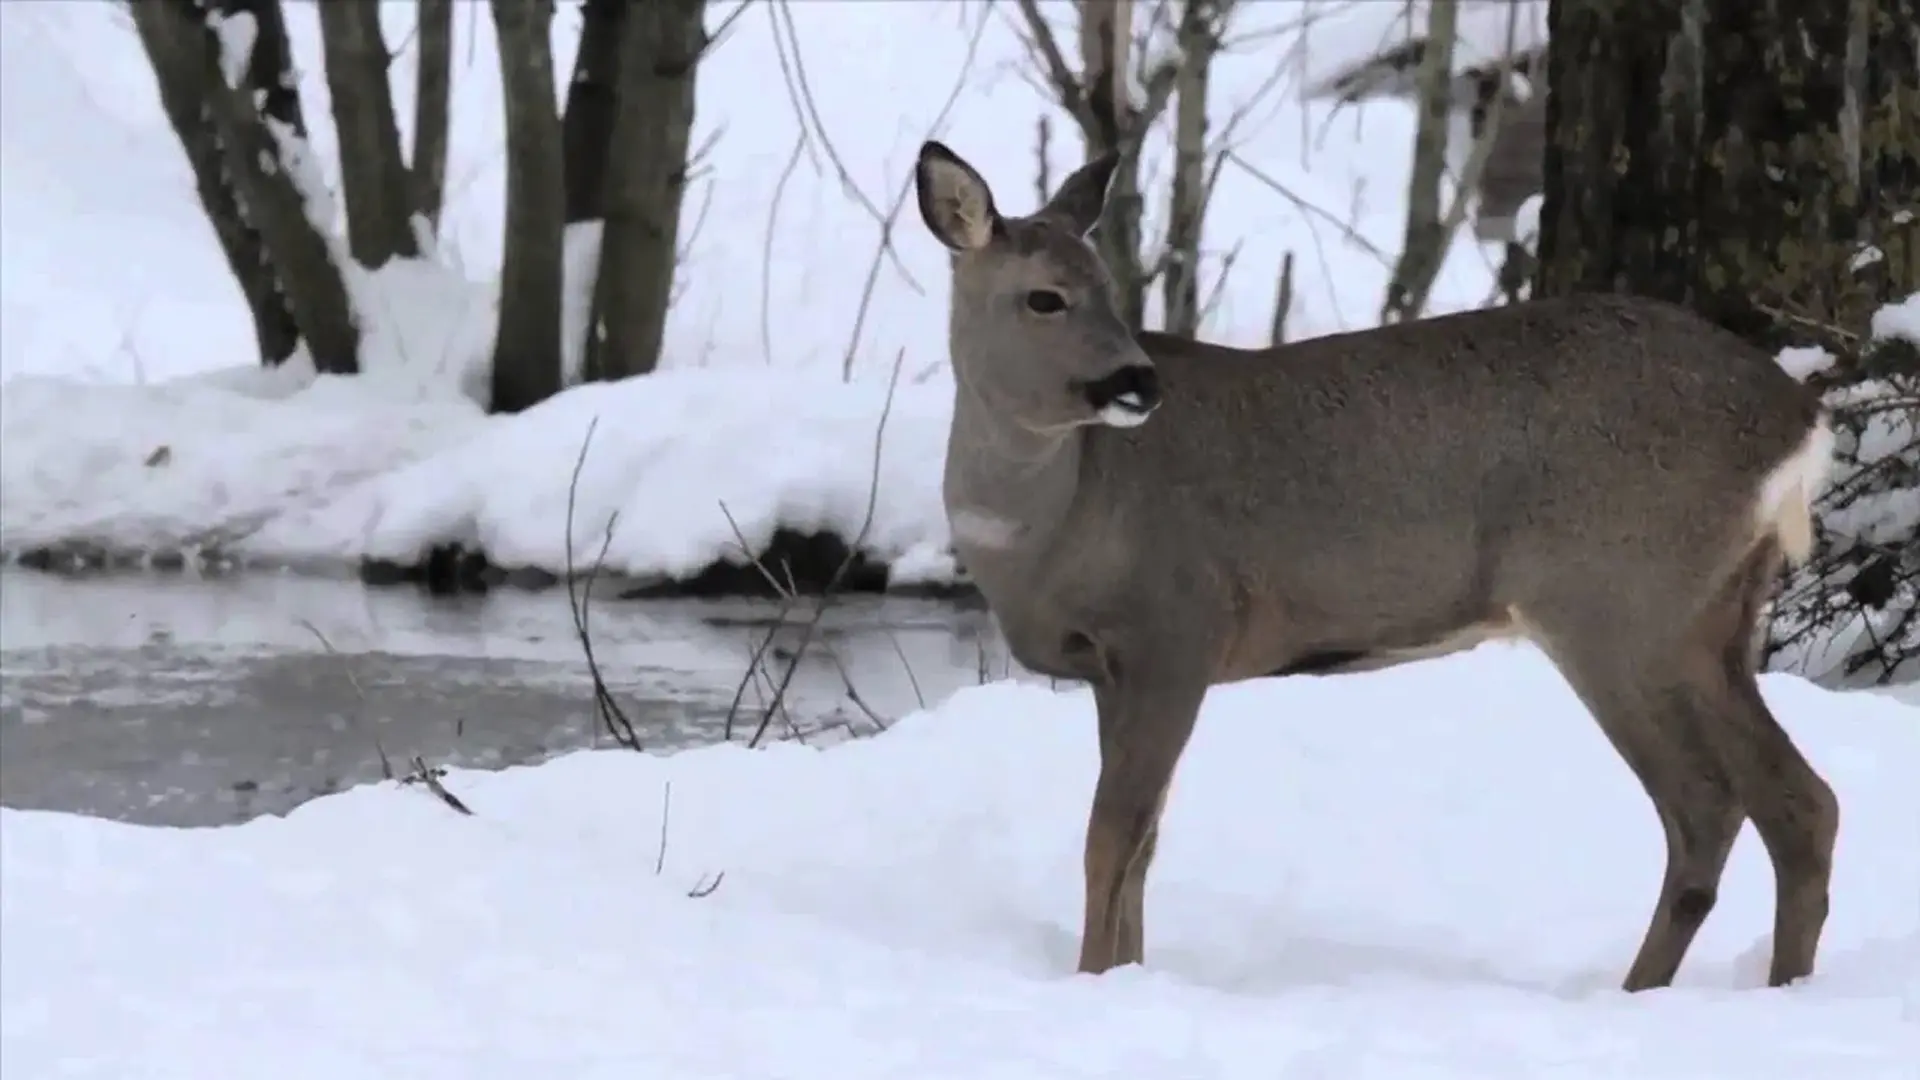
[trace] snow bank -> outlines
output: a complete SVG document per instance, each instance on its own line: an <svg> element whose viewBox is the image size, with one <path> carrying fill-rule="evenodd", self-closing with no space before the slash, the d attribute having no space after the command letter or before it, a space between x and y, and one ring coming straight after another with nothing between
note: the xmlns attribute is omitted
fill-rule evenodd
<svg viewBox="0 0 1920 1080"><path fill-rule="evenodd" d="M637 577L685 578L720 560L745 562L740 543L761 552L778 528L833 534L852 544L872 512L862 549L887 563L907 557L915 568L935 565L949 543L939 485L953 392L940 382L897 388L875 471L876 438L888 390L882 382L845 383L806 371L694 369L574 388L519 416L494 418L469 437L357 487L330 503L275 519L248 541L248 551L274 559L374 558L412 565L438 544L481 550L495 566L566 571L569 487L590 427L594 430L574 493L574 566L588 567L606 542L605 571Z"/></svg>
<svg viewBox="0 0 1920 1080"><path fill-rule="evenodd" d="M1773 891L1765 857L1750 831L1736 847L1720 898L1674 990L1629 997L1614 989L1637 942L1662 875L1662 835L1642 793L1544 661L1530 650L1491 646L1459 657L1348 679L1265 681L1216 690L1170 798L1149 898L1148 968L1072 977L1080 913L1080 843L1096 754L1089 696L1005 683L964 691L879 738L829 749L716 747L664 758L605 751L499 773L455 772L445 781L477 814L461 818L415 787L362 788L237 828L162 831L47 813L0 810L2 1074L254 1078L265 1060L286 1080L388 1077L520 1080L525 1077L1050 1078L1670 1078L1893 1080L1920 1058L1919 728L1912 708L1877 695L1828 693L1790 677L1769 677L1766 693L1845 805L1830 921L1817 975L1793 990L1762 989Z"/></svg>
<svg viewBox="0 0 1920 1080"><path fill-rule="evenodd" d="M282 515L336 498L361 481L460 441L485 423L479 407L461 398L399 398L382 379L311 376L310 371L241 369L207 376L132 386L94 385L63 379L21 378L9 381L0 395L0 551L11 559L40 548L86 550L117 558L212 552L238 556L250 536Z"/></svg>
<svg viewBox="0 0 1920 1080"><path fill-rule="evenodd" d="M856 539L875 496L864 552L897 568L896 580L942 581L953 575L939 488L952 391L941 379L897 388L874 487L875 447L887 386L788 370L682 369L616 383L576 387L519 416L487 418L467 397L435 391L416 366L354 378L312 378L310 372L244 370L144 386L107 386L29 377L9 382L0 400L0 550L10 558L48 547L115 559L214 551L229 557L278 565L353 564L371 558L415 566L435 547L457 544L499 566L565 573L569 484L590 425L595 429L575 495L575 566L591 566L610 521L614 525L604 570L633 577L680 579L723 559L744 562L739 543L762 552L777 528Z"/></svg>

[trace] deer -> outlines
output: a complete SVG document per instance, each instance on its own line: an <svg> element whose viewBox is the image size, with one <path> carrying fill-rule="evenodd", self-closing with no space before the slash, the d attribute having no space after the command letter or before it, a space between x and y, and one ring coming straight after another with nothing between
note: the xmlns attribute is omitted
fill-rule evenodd
<svg viewBox="0 0 1920 1080"><path fill-rule="evenodd" d="M1170 784L1211 686L1259 678L1361 673L1444 656L1500 638L1543 652L1645 790L1665 836L1665 871L1650 922L1622 983L1626 992L1669 986L1715 900L1735 836L1750 819L1769 856L1776 884L1770 987L1810 975L1827 915L1838 800L1769 710L1759 688L1763 619L1783 567L1806 561L1814 542L1813 509L1834 453L1830 418L1816 397L1760 349L1677 304L1614 293L1548 298L1252 349L1131 330L1117 313L1113 279L1086 237L1100 220L1117 157L1110 152L1081 166L1031 215L1003 216L981 174L940 141L925 141L913 166L919 216L950 256L948 349L956 393L941 488L955 553L992 614L1012 658L1030 672L1087 684L1095 705L1099 763L1085 835L1081 974L1143 963L1144 889Z"/></svg>

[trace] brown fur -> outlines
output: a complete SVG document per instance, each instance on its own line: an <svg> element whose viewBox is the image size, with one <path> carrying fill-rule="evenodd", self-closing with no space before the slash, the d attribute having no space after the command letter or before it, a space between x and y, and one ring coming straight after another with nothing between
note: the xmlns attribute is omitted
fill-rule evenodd
<svg viewBox="0 0 1920 1080"><path fill-rule="evenodd" d="M1757 688L1754 631L1784 552L1804 555L1811 497L1826 464L1825 419L1815 399L1765 355L1678 306L1614 295L1545 300L1250 351L1126 330L1114 313L1110 280L1082 237L1100 213L1111 160L1084 167L1033 217L1003 218L979 176L943 146L928 144L918 170L923 219L955 253L950 344L958 392L943 490L958 549L1024 667L1093 683L1102 762L1087 829L1082 972L1142 961L1144 884L1167 791L1209 686L1273 673L1366 671L1442 655L1503 636L1529 639L1552 659L1647 791L1667 838L1667 871L1645 939L1624 980L1629 990L1668 984L1713 902L1727 852L1742 821L1754 821L1778 875L1773 984L1809 973L1824 919L1837 804L1770 714ZM1161 403L1142 425L1122 428L1085 390L1119 371L1152 365ZM1036 289L1064 297L1063 311L1032 307Z"/></svg>

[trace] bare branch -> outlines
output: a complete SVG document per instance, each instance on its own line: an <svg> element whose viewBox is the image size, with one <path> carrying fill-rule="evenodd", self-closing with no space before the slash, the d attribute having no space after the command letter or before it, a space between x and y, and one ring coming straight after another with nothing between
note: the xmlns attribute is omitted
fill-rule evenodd
<svg viewBox="0 0 1920 1080"><path fill-rule="evenodd" d="M876 289L883 254L892 251L892 235L900 214L912 195L914 180L912 170L904 170L893 200L886 213L880 220L880 234L874 257L870 265L842 361L842 379L850 379L859 344ZM963 61L946 98L929 126L928 137L939 131L944 125L966 84L976 59L988 23L983 13L968 42Z"/></svg>
<svg viewBox="0 0 1920 1080"><path fill-rule="evenodd" d="M1018 7L1025 20L1028 32L1026 38L1030 47L1044 63L1044 69L1061 105L1083 129L1090 129L1095 121L1087 107L1086 94L1079 77L1068 64L1049 25L1039 8L1037 0L1017 0Z"/></svg>
<svg viewBox="0 0 1920 1080"><path fill-rule="evenodd" d="M784 31L791 58L793 78L788 90L797 93L798 108L812 125L845 193L883 227L882 253L904 280L917 294L925 295L925 290L900 258L892 244L887 215L867 196L854 179L850 170L828 136L807 76L792 15L786 0L773 0L769 10L778 34Z"/></svg>

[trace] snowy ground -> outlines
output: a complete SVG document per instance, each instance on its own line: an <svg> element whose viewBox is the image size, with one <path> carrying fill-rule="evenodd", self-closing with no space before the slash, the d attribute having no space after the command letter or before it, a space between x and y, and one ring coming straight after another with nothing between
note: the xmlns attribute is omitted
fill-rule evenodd
<svg viewBox="0 0 1920 1080"><path fill-rule="evenodd" d="M1750 830L1738 845L1716 909L1674 990L1629 997L1615 990L1658 887L1663 843L1644 796L1543 660L1527 648L1495 647L1367 677L1257 682L1216 691L1172 795L1149 899L1149 966L1094 979L1071 976L1080 905L1079 843L1095 761L1089 697L1008 682L964 691L879 738L826 750L713 748L659 758L600 751L501 773L455 773L446 782L476 813L462 818L418 789L357 789L277 818L216 830L144 829L61 815L0 811L0 1072L10 1077L346 1078L832 1077L1444 1078L1673 1078L1894 1080L1920 1060L1920 733L1909 709L1873 695L1827 693L1789 676L1768 677L1767 696L1844 801L1832 914L1817 976L1789 990L1762 989L1772 891L1766 861Z"/></svg>

